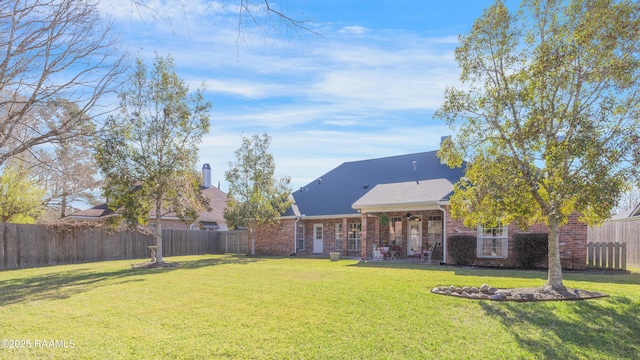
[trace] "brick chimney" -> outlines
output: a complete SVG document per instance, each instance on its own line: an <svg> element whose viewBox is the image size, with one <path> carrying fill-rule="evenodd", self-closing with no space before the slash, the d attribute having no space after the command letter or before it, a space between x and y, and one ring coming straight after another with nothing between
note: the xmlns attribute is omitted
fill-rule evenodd
<svg viewBox="0 0 640 360"><path fill-rule="evenodd" d="M207 188L211 187L211 169L209 164L208 163L204 163L202 168L203 178L203 185L206 189Z"/></svg>

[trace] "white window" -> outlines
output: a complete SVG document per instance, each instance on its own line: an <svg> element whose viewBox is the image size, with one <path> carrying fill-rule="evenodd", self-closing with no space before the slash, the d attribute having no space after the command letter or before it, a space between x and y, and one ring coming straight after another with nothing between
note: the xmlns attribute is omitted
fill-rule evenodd
<svg viewBox="0 0 640 360"><path fill-rule="evenodd" d="M296 225L298 226L296 235L297 237L296 242L297 250L304 250L304 226L301 222Z"/></svg>
<svg viewBox="0 0 640 360"><path fill-rule="evenodd" d="M443 237L442 236L443 224L441 215L429 215L428 218L428 225L427 230L428 236L428 242L432 247L437 243L442 241Z"/></svg>
<svg viewBox="0 0 640 360"><path fill-rule="evenodd" d="M360 234L361 228L361 223L348 223L348 251L359 251L361 248Z"/></svg>
<svg viewBox="0 0 640 360"><path fill-rule="evenodd" d="M478 226L477 247L477 258L507 258L508 254L508 226L502 226L499 221L496 227Z"/></svg>
<svg viewBox="0 0 640 360"><path fill-rule="evenodd" d="M342 223L338 223L335 227L335 250L342 250L343 246L343 225Z"/></svg>

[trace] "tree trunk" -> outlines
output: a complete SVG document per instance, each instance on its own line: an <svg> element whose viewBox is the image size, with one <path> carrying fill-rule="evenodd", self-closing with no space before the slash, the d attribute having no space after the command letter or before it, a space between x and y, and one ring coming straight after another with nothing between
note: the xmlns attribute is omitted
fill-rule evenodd
<svg viewBox="0 0 640 360"><path fill-rule="evenodd" d="M8 230L7 227L7 223L3 218L2 223L3 227L2 236L2 245L0 249L2 252L3 267L0 267L0 271L2 268L7 269L8 254L7 253L7 234Z"/></svg>
<svg viewBox="0 0 640 360"><path fill-rule="evenodd" d="M249 228L249 232L251 236L251 242L252 240L251 247L251 256L255 256L255 236L253 230L253 226L250 225L248 228Z"/></svg>
<svg viewBox="0 0 640 360"><path fill-rule="evenodd" d="M64 195L61 198L61 206L60 215L60 219L64 218L66 215L67 197L68 196ZM66 189L62 191L65 191L66 193Z"/></svg>
<svg viewBox="0 0 640 360"><path fill-rule="evenodd" d="M154 235L156 242L157 249L156 250L156 263L164 263L163 257L162 238L162 226L161 222L162 218L161 211L162 211L161 206L161 201L156 201L155 218L155 228Z"/></svg>
<svg viewBox="0 0 640 360"><path fill-rule="evenodd" d="M551 289L561 291L566 289L563 283L563 277L560 257L559 236L559 225L558 221L554 219L550 219L549 223L548 246L548 282L544 287L547 289Z"/></svg>

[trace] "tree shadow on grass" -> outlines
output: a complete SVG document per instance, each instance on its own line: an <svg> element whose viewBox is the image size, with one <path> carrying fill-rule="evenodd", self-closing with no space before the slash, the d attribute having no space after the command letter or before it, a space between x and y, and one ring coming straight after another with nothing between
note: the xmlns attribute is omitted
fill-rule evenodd
<svg viewBox="0 0 640 360"><path fill-rule="evenodd" d="M67 298L74 294L87 291L103 284L106 280L110 280L129 277L134 275L139 276L142 272L130 269L126 269L114 271L100 271L96 272L91 269L79 269L73 270L49 273L33 276L0 281L0 306L16 303L50 300L63 299ZM127 281L145 281L142 279L131 279Z"/></svg>
<svg viewBox="0 0 640 360"><path fill-rule="evenodd" d="M430 271L448 271L460 276L496 277L528 279L537 279L546 282L548 275L547 269L537 269L533 270L517 269L506 269L498 268L446 265L426 264L406 261L396 262L385 262L377 261L363 262L361 261L349 266L379 268L402 269L408 269ZM563 270L563 279L578 282L618 284L626 284L635 285L640 284L640 272L635 272L613 271Z"/></svg>
<svg viewBox="0 0 640 360"><path fill-rule="evenodd" d="M632 272L613 271L609 272L601 271L563 270L563 280L580 281L595 283L628 284L640 284L640 273ZM547 280L548 276L548 269L542 269L529 270L525 269L506 269L479 267L466 267L446 266L454 270L456 275L469 276L483 276L517 278Z"/></svg>
<svg viewBox="0 0 640 360"><path fill-rule="evenodd" d="M209 258L194 260L180 261L178 267L172 268L167 268L172 270L179 269L195 269L212 266L221 265L226 265L233 264L242 265L263 261L263 259L258 258L254 257L250 257L245 255L226 255L222 257Z"/></svg>
<svg viewBox="0 0 640 360"><path fill-rule="evenodd" d="M0 280L0 306L18 303L51 300L64 299L76 294L88 291L99 286L111 285L119 283L136 282L145 282L145 276L165 273L169 271L184 270L190 270L219 265L232 264L246 264L258 261L258 259L241 256L225 256L223 257L209 258L190 261L181 261L179 266L164 268L132 269L128 266L118 270L102 270L88 266L88 268L46 273L41 275L15 278L6 280Z"/></svg>
<svg viewBox="0 0 640 360"><path fill-rule="evenodd" d="M640 302L635 302L625 297L611 297L606 299L594 300L583 300L559 303L540 303L480 302L487 316L498 319L521 346L533 354L537 358L560 359L586 358L619 359L638 359L640 352Z"/></svg>

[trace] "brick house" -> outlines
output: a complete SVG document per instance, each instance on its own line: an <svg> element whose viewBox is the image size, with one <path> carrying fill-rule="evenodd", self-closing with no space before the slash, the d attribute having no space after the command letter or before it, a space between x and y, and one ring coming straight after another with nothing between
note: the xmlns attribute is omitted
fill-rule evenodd
<svg viewBox="0 0 640 360"><path fill-rule="evenodd" d="M216 230L224 231L228 230L226 222L223 216L226 205L227 194L223 192L219 188L211 186L211 170L209 164L204 164L202 169L203 179L203 184L201 187L202 194L209 199L209 205L210 209L200 212L195 222L191 224L187 224L181 220L175 213L169 212L163 215L162 220L162 228L167 229L186 230L190 229L195 230ZM84 210L76 212L62 219L65 221L104 221L115 214L106 203ZM155 218L155 214L149 214L150 220Z"/></svg>
<svg viewBox="0 0 640 360"><path fill-rule="evenodd" d="M401 258L413 256L427 246L433 249L432 262L452 263L452 259L449 255L447 237L456 234L475 235L477 239L476 265L515 266L515 256L512 249L513 235L524 232L513 224L494 228L482 228L472 229L464 227L461 220L452 220L450 213L449 197L453 191L453 186L464 174L463 168L452 169L437 158L435 151L344 163L291 194L293 205L281 218L280 223L256 228L256 255L308 255L338 252L346 256L355 256L365 259L372 259L380 247L387 246L393 247ZM586 262L586 243L587 225L577 221L577 216L572 216L569 222L560 229L560 240L562 264L566 268L581 268ZM533 225L526 232L548 232L545 225Z"/></svg>

